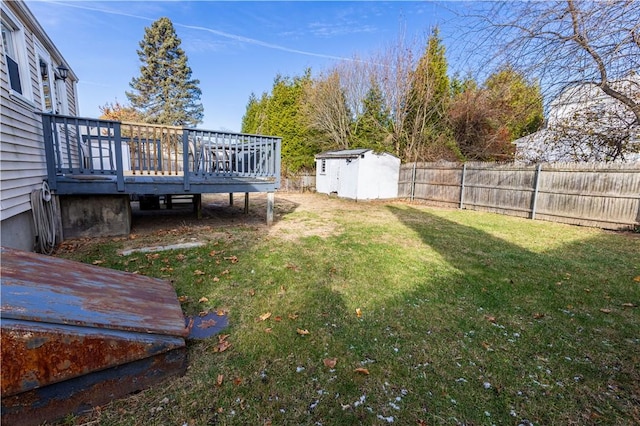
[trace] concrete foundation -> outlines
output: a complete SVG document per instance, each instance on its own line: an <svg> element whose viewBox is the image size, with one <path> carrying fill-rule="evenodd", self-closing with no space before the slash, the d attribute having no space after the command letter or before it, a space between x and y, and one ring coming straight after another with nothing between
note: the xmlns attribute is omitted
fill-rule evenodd
<svg viewBox="0 0 640 426"><path fill-rule="evenodd" d="M35 235L32 210L27 211L22 213L1 221L0 224L0 237L2 246L27 251L34 251Z"/></svg>
<svg viewBox="0 0 640 426"><path fill-rule="evenodd" d="M63 234L64 239L71 238L116 236L127 235L131 232L132 215L129 195L59 195Z"/></svg>

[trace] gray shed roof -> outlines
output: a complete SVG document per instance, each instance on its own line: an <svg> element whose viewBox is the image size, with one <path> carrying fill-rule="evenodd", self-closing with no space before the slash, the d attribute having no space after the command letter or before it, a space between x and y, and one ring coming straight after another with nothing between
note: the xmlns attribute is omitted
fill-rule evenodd
<svg viewBox="0 0 640 426"><path fill-rule="evenodd" d="M372 149L350 149L352 150L347 150L329 151L315 155L315 159L326 159L337 158L341 159L346 158L357 158L364 154Z"/></svg>

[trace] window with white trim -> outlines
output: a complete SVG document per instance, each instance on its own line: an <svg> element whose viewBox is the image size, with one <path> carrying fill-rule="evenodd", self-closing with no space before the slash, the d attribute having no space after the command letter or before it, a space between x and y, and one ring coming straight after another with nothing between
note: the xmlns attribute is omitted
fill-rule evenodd
<svg viewBox="0 0 640 426"><path fill-rule="evenodd" d="M20 69L17 52L14 39L14 30L11 28L3 21L1 25L3 45L3 50L5 58L9 79L11 89L16 92L22 94L22 86Z"/></svg>
<svg viewBox="0 0 640 426"><path fill-rule="evenodd" d="M29 100L32 100L32 93L29 84L29 74L27 62L24 32L23 27L2 1L1 18L2 54L5 60L5 64L9 82L9 87L12 94L18 95Z"/></svg>

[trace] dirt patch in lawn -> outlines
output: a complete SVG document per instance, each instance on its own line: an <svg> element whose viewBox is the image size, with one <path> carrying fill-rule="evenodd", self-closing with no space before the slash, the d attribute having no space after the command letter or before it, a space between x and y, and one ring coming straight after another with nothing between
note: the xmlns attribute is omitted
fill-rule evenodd
<svg viewBox="0 0 640 426"><path fill-rule="evenodd" d="M389 215L383 210L375 209L376 214L372 216L371 204L379 202L358 202L315 193L275 193L274 223L269 228L266 224L266 212L267 196L262 193L250 193L248 214L244 212L244 194L234 194L233 205L230 205L229 194L204 194L202 198L202 219L197 218L190 203L174 203L173 209L169 210L163 206L160 210L141 211L137 203L132 203L133 218L132 237L155 243L172 243L184 241L220 239L225 237L225 229L232 227L249 227L267 233L271 237L292 240L304 237L317 236L324 238L341 234L340 216L349 215L358 216L367 211L366 222L389 220Z"/></svg>

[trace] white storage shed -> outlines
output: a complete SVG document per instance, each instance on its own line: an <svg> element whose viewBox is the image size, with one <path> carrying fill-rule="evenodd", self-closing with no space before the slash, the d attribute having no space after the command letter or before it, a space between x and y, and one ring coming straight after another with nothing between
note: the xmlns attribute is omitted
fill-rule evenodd
<svg viewBox="0 0 640 426"><path fill-rule="evenodd" d="M331 151L316 155L316 188L317 192L329 194L335 193L340 197L359 200L396 198L398 194L398 185L400 165L400 159L388 153L377 153L369 149L353 149L349 150Z"/></svg>

